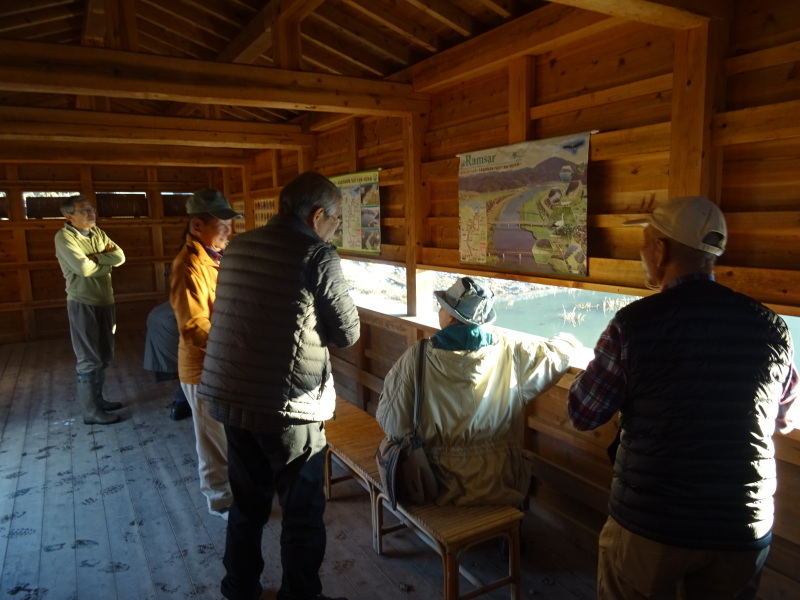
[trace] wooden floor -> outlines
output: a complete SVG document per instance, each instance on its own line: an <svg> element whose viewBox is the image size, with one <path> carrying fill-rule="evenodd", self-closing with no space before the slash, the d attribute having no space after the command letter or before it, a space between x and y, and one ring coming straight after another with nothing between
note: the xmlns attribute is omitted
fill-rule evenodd
<svg viewBox="0 0 800 600"><path fill-rule="evenodd" d="M167 418L174 382L155 383L153 375L141 368L143 335L117 336L117 355L107 375L106 397L123 402L122 422L111 426L85 426L74 396L74 359L68 339L0 346L0 597L14 600L219 599L226 522L208 514L198 483L194 438L190 419L174 422ZM326 511L328 546L321 573L325 594L356 600L441 599L442 571L438 556L407 530L387 537L385 557L376 555L371 546L368 494L353 481L336 485ZM523 523L523 599L588 599L594 597L594 558L569 543L569 537L553 529L542 517L529 512ZM279 544L279 513L264 531L263 547L266 566L262 579L265 589L274 589L280 575ZM504 566L497 543L476 547L465 563L476 575L500 573ZM507 588L480 598L508 599Z"/></svg>

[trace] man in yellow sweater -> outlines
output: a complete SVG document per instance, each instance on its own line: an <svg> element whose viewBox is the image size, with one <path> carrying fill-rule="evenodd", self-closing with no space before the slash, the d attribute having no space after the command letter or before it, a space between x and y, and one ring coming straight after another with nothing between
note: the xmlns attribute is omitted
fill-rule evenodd
<svg viewBox="0 0 800 600"><path fill-rule="evenodd" d="M115 308L111 277L111 270L125 262L124 252L96 224L96 210L82 194L63 199L60 210L67 222L54 238L56 254L66 282L67 310L73 348L77 359L77 398L82 407L84 424L110 424L120 420L119 415L106 412L122 408L122 403L105 401L102 394L105 372L114 354Z"/></svg>
<svg viewBox="0 0 800 600"><path fill-rule="evenodd" d="M227 441L223 425L209 416L207 403L197 398L197 390L201 377L216 290L220 261L232 231L231 220L242 215L232 210L225 196L217 190L203 189L195 192L187 201L186 208L190 218L185 235L185 244L173 262L170 278L170 303L174 311L179 331L178 370L180 385L192 409L201 489L208 500L209 513L227 518L227 511L232 501L227 468Z"/></svg>

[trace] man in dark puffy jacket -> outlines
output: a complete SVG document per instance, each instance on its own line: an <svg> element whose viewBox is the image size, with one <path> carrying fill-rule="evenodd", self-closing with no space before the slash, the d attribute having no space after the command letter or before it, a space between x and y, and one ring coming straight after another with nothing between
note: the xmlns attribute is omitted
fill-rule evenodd
<svg viewBox="0 0 800 600"><path fill-rule="evenodd" d="M233 503L230 508L224 562L226 573L221 585L222 595L231 600L257 600L263 591L259 580L264 566L261 550L262 530L268 519L276 492L282 508L281 554L283 573L277 600L324 599L318 574L326 548L323 481L326 440L323 422L333 416L335 397L328 346L347 347L357 342L361 325L345 281L335 247L328 242L341 221L341 193L326 177L310 172L300 175L283 188L279 200L279 213L262 227L236 236L227 248L220 272L205 361L198 396L209 402L211 416L224 424L228 443L228 464Z"/></svg>
<svg viewBox="0 0 800 600"><path fill-rule="evenodd" d="M618 312L599 339L593 360L571 386L568 405L571 422L579 430L595 429L620 411L620 444L616 450L608 519L599 539L598 597L603 600L631 600L648 598L735 599L754 598L771 539L776 471L772 438L774 431L791 432L796 419L798 380L791 337L784 321L770 309L713 281L714 260L724 252L728 230L720 208L704 197L675 198L657 207L650 217L625 224L646 226L641 254L646 286L660 292L629 305Z"/></svg>

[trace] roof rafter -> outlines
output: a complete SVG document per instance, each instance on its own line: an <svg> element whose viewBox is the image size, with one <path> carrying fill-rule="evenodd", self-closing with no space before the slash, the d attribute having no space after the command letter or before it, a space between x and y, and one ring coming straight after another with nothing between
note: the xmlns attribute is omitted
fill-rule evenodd
<svg viewBox="0 0 800 600"><path fill-rule="evenodd" d="M310 16L309 21L318 20L327 24L335 29L341 35L357 40L364 45L371 51L377 53L402 65L406 65L413 62L411 53L406 45L395 42L374 29L336 9L327 5L322 5L317 11Z"/></svg>
<svg viewBox="0 0 800 600"><path fill-rule="evenodd" d="M286 148L297 149L312 146L312 136L302 133L299 125L247 123L216 120L175 118L88 112L76 110L38 109L0 106L0 140L59 141L81 143L116 143L252 149Z"/></svg>
<svg viewBox="0 0 800 600"><path fill-rule="evenodd" d="M231 64L138 54L84 47L69 47L27 42L0 40L0 90L99 95L115 97L276 108L306 111L324 111L391 116L427 111L429 104L427 96L413 93L410 85L390 82Z"/></svg>
<svg viewBox="0 0 800 600"><path fill-rule="evenodd" d="M462 35L468 37L474 35L478 27L474 19L468 14L456 6L443 0L407 0L408 3L424 11L433 18Z"/></svg>
<svg viewBox="0 0 800 600"><path fill-rule="evenodd" d="M558 47L570 44L608 30L625 22L621 19L556 4L550 4L464 42L457 46L442 52L410 68L415 91L428 92L444 88L466 78L490 71L508 63L512 59L519 56L540 54ZM405 76L407 73L399 73L397 77Z"/></svg>
<svg viewBox="0 0 800 600"><path fill-rule="evenodd" d="M0 162L26 163L85 164L115 164L128 165L139 164L151 166L192 166L199 167L242 166L252 163L253 151L236 149L210 149L164 146L144 146L120 144L96 144L80 145L73 143L27 142L6 142L0 146Z"/></svg>
<svg viewBox="0 0 800 600"><path fill-rule="evenodd" d="M428 31L409 19L404 18L380 5L368 0L342 0L344 4L354 9L406 39L406 40L431 52L437 52L440 48L440 40L436 35Z"/></svg>
<svg viewBox="0 0 800 600"><path fill-rule="evenodd" d="M104 45L106 30L105 0L86 0L84 12L84 23L82 37L82 44L88 46L95 46L99 47Z"/></svg>
<svg viewBox="0 0 800 600"><path fill-rule="evenodd" d="M553 3L567 5L586 10L658 26L681 30L692 29L703 25L711 18L731 19L734 3L727 0L712 0L701 2L694 0L549 0Z"/></svg>
<svg viewBox="0 0 800 600"><path fill-rule="evenodd" d="M506 19L510 18L513 14L513 0L478 0L478 2L500 16Z"/></svg>

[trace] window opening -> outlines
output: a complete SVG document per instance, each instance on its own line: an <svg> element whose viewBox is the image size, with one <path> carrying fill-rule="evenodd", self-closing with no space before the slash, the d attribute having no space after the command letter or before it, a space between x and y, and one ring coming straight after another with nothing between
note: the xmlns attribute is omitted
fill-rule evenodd
<svg viewBox="0 0 800 600"><path fill-rule="evenodd" d="M25 208L26 219L62 219L63 217L60 211L60 206L63 198L80 194L80 192L74 191L35 191L29 192L23 191L22 195Z"/></svg>

